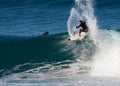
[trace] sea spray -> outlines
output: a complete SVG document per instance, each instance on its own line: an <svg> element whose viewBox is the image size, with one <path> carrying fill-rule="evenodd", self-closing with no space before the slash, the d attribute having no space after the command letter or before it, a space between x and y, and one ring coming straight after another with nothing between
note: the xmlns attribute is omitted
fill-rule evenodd
<svg viewBox="0 0 120 86"><path fill-rule="evenodd" d="M75 27L78 22L79 18L80 20L81 18L79 14L75 8L72 8L71 11L71 13L67 23L68 31L68 32L70 36L70 37L74 37L73 34L74 30L75 32Z"/></svg>
<svg viewBox="0 0 120 86"><path fill-rule="evenodd" d="M91 0L75 0L75 5L71 10L70 16L69 16L67 24L68 32L70 37L73 38L74 38L74 36L73 32L76 31L75 25L76 27L79 23L79 20L83 20L86 21L87 24L89 28L90 40L94 40L93 41L96 45L97 41L96 43L97 31L97 21L94 15L93 5L93 1ZM81 63L82 62L87 61L82 59L84 59L88 57L87 55L86 57L87 53L89 56L89 57L93 55L91 52L90 56L89 54L92 50L95 51L92 49L95 49L95 47L93 48L93 45L91 41L90 43L79 44L81 45L79 46L76 45L76 48L73 49L74 57L75 57L79 58L76 60ZM89 49L85 49L85 46L88 46L89 44ZM75 44L71 45L71 46L75 46L73 45Z"/></svg>
<svg viewBox="0 0 120 86"><path fill-rule="evenodd" d="M74 49L73 50L73 51L75 55L75 57L76 55L79 61L79 59L82 60L79 58L84 58L84 59L89 57L89 58L93 57L93 56L97 50L96 49L97 41L98 41L97 39L98 35L97 37L98 33L97 24L97 20L95 16L94 17L94 12L93 5L94 1L92 0L75 0L75 5L71 10L70 16L69 16L67 24L68 30L68 34L69 32L70 37L74 37L73 31L74 32L76 30L75 26L78 25L80 19L81 20L86 21L86 25L87 24L89 28L89 33L88 31L89 36L90 40L89 38L86 42L83 43L85 44L80 44L79 48L76 44L76 48ZM86 48L86 46L89 46L89 48ZM83 47L83 48L81 47L82 45ZM81 51L78 51L79 50Z"/></svg>
<svg viewBox="0 0 120 86"><path fill-rule="evenodd" d="M78 25L78 21L81 20L86 21L87 24L89 28L90 37L96 44L97 40L96 37L97 39L97 32L98 34L97 29L97 21L95 16L94 15L93 4L93 0L75 0L75 8L74 6L71 10L70 16L67 23L68 31L68 32L70 36L70 37L74 37L73 34L73 33L75 30L76 29L75 26Z"/></svg>
<svg viewBox="0 0 120 86"><path fill-rule="evenodd" d="M104 76L119 77L120 75L120 64L119 66L120 60L120 46L119 42L120 44L119 36L120 36L118 32L111 30L112 31L108 30L102 30L98 31L101 32L101 37L99 37L99 49L95 56L93 57L94 59L92 68L91 73L92 76Z"/></svg>

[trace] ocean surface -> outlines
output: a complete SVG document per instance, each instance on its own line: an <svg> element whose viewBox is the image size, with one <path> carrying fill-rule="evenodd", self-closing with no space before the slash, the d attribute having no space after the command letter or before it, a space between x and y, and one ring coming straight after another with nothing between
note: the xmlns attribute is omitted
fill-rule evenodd
<svg viewBox="0 0 120 86"><path fill-rule="evenodd" d="M120 86L120 0L0 0L0 86L51 86L49 85L56 86L115 86ZM81 40L72 41L68 41L69 37L74 37L73 34L75 27L78 23L79 19L85 20L89 28L88 34ZM49 35L43 35L44 31L49 31Z"/></svg>

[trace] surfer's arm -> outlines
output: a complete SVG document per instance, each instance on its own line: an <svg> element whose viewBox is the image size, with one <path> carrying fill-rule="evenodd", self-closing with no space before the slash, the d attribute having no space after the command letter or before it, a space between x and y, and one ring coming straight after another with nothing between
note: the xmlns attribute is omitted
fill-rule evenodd
<svg viewBox="0 0 120 86"><path fill-rule="evenodd" d="M75 27L78 28L82 26L80 25L78 26Z"/></svg>

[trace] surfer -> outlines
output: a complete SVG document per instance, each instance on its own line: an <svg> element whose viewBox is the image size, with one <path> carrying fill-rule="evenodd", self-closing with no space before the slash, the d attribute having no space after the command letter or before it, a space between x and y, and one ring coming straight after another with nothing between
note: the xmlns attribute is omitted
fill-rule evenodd
<svg viewBox="0 0 120 86"><path fill-rule="evenodd" d="M79 33L78 34L74 34L74 36L73 37L68 39L70 41L80 39L84 38L85 34L81 34L81 32L85 32L84 33L88 32L88 27L85 22L85 21L80 20L79 23L78 27L77 25L76 28L77 30L80 26L82 28L79 29Z"/></svg>
<svg viewBox="0 0 120 86"><path fill-rule="evenodd" d="M79 23L79 25L75 27L77 28L81 27L83 28L79 30L79 36L81 36L81 32L88 32L88 27L85 22L85 21L80 20Z"/></svg>

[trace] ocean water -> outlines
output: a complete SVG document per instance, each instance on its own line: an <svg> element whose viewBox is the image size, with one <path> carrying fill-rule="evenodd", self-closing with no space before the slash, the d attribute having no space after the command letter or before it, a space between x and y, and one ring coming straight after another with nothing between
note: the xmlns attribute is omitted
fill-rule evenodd
<svg viewBox="0 0 120 86"><path fill-rule="evenodd" d="M120 29L119 25L120 19L120 0L0 0L0 86L51 86L49 85L56 86L115 86L120 86ZM85 20L89 28L89 31L87 36L81 40L72 41L72 42L68 41L68 37L74 37L73 32L78 24L79 19ZM45 31L49 31L49 35L42 35Z"/></svg>

